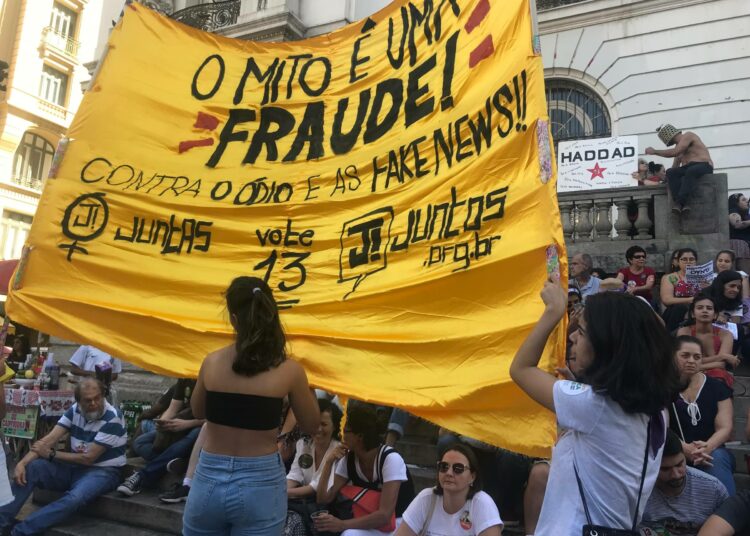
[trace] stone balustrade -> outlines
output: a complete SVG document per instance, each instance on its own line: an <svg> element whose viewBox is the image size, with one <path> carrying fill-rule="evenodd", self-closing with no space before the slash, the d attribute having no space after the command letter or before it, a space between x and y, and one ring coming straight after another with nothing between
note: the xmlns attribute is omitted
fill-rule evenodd
<svg viewBox="0 0 750 536"><path fill-rule="evenodd" d="M565 239L569 255L576 252L589 253L594 259L594 265L612 273L625 265L624 253L631 246L637 244L644 248L649 256L649 264L659 271L666 270L671 251L683 247L693 247L699 254L699 263L711 259L719 250L729 248L726 174L707 175L700 180L690 205L691 212L681 215L674 214L666 185L608 189L560 193L558 200Z"/></svg>
<svg viewBox="0 0 750 536"><path fill-rule="evenodd" d="M624 188L563 193L559 194L559 205L564 234L567 243L603 241L649 240L664 234L665 229L657 229L653 221L654 207L665 203L665 199L656 199L666 197L666 191L663 185L637 188Z"/></svg>

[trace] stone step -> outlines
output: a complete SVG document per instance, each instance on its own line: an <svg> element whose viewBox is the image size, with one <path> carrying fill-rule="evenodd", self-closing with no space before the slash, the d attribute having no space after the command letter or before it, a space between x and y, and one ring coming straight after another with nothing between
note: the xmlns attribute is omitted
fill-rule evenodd
<svg viewBox="0 0 750 536"><path fill-rule="evenodd" d="M405 428L403 440L407 441L436 443L437 439L437 432L439 427L432 423L423 419L412 416L407 423Z"/></svg>
<svg viewBox="0 0 750 536"><path fill-rule="evenodd" d="M424 489L433 487L436 482L436 470L432 468L411 465L407 465L413 480L416 494Z"/></svg>
<svg viewBox="0 0 750 536"><path fill-rule="evenodd" d="M173 535L182 535L182 524L183 504L165 504L158 500L159 490L146 490L132 497L124 497L117 492L113 492L102 496L86 507L86 515L95 518L103 519L109 522ZM34 494L34 501L42 504L46 504L60 497L60 493L37 489ZM94 534L114 536L112 533L100 532Z"/></svg>
<svg viewBox="0 0 750 536"><path fill-rule="evenodd" d="M750 438L746 435L747 421L745 418L735 418L734 422L732 438L735 441L747 442Z"/></svg>
<svg viewBox="0 0 750 536"><path fill-rule="evenodd" d="M170 536L170 533L161 532L148 529L139 528L94 518L77 515L64 523L46 532L44 536L100 536L104 535L109 536Z"/></svg>
<svg viewBox="0 0 750 536"><path fill-rule="evenodd" d="M737 491L744 490L750 490L750 475L746 474L735 473L734 476Z"/></svg>
<svg viewBox="0 0 750 536"><path fill-rule="evenodd" d="M745 397L741 398L735 398L733 402L734 408L734 422L736 428L738 421L746 421L748 414L748 408L750 408L750 398Z"/></svg>
<svg viewBox="0 0 750 536"><path fill-rule="evenodd" d="M437 446L432 444L422 442L405 440L396 442L395 447L402 456L407 464L411 464L420 466L433 467L438 460L437 457L438 455Z"/></svg>
<svg viewBox="0 0 750 536"><path fill-rule="evenodd" d="M728 450L734 455L736 464L735 473L748 474L748 462L746 462L746 456L750 457L750 444L746 443L738 445L727 445Z"/></svg>

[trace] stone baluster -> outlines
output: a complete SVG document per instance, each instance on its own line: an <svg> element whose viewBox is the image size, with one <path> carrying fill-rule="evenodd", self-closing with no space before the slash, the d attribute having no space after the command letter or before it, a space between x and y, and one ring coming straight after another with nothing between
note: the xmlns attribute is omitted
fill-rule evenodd
<svg viewBox="0 0 750 536"><path fill-rule="evenodd" d="M599 240L609 240L610 238L612 226L609 218L609 214L612 204L611 200L600 200L595 202L595 214L596 219L595 228L598 241Z"/></svg>
<svg viewBox="0 0 750 536"><path fill-rule="evenodd" d="M638 239L646 239L651 237L650 229L653 224L648 213L648 209L651 202L650 198L636 199L638 214L636 222L637 236Z"/></svg>
<svg viewBox="0 0 750 536"><path fill-rule="evenodd" d="M628 234L631 227L631 223L628 218L628 206L631 200L627 198L614 200L617 208L617 218L614 226L617 232L616 240L630 240Z"/></svg>
<svg viewBox="0 0 750 536"><path fill-rule="evenodd" d="M577 203L577 207L579 210L579 220L576 228L578 239L581 241L593 241L592 233L593 227L591 219L591 214L593 206L592 201L587 202L583 202Z"/></svg>
<svg viewBox="0 0 750 536"><path fill-rule="evenodd" d="M574 227L573 223L571 219L571 213L573 210L573 202L561 202L559 205L561 221L563 229L564 237L566 241L574 242L573 233L574 235Z"/></svg>

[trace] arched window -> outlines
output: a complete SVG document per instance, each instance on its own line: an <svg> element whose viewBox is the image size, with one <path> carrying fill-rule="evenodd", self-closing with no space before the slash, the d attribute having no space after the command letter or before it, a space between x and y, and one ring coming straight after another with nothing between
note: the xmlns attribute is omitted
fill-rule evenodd
<svg viewBox="0 0 750 536"><path fill-rule="evenodd" d="M607 137L611 136L611 126L609 114L603 101L598 95L584 85L565 79L553 79L545 79L548 111L551 123L553 138L555 142L578 139Z"/></svg>
<svg viewBox="0 0 750 536"><path fill-rule="evenodd" d="M29 132L26 132L15 154L13 166L13 182L28 187L36 189L41 189L44 181L48 174L54 153L54 148L49 142L40 136Z"/></svg>

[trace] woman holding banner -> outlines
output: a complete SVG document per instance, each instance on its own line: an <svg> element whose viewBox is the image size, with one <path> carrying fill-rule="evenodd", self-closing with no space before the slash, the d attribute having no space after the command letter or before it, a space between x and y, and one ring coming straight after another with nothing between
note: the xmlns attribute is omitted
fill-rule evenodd
<svg viewBox="0 0 750 536"><path fill-rule="evenodd" d="M603 527L634 531L656 480L667 426L667 417L665 409L679 388L677 371L673 360L671 339L652 309L640 298L626 294L600 293L589 298L578 328L571 336L581 383L559 380L537 366L547 342L565 313L567 297L558 282L547 282L541 294L545 307L543 314L518 351L510 368L511 377L530 397L555 413L561 433L553 452L549 478L539 521L535 532L536 536L581 535L582 527L602 533Z"/></svg>
<svg viewBox="0 0 750 536"><path fill-rule="evenodd" d="M183 536L281 534L286 517L287 499L284 465L277 450L277 439L284 396L288 396L297 421L303 432L314 435L321 421L315 395L309 388L305 370L295 361L286 359L285 337L271 290L263 280L252 277L239 277L234 279L226 292L226 302L235 335L235 343L208 355L204 360L191 401L191 405L195 418L206 418L206 438L185 508L183 520Z"/></svg>

